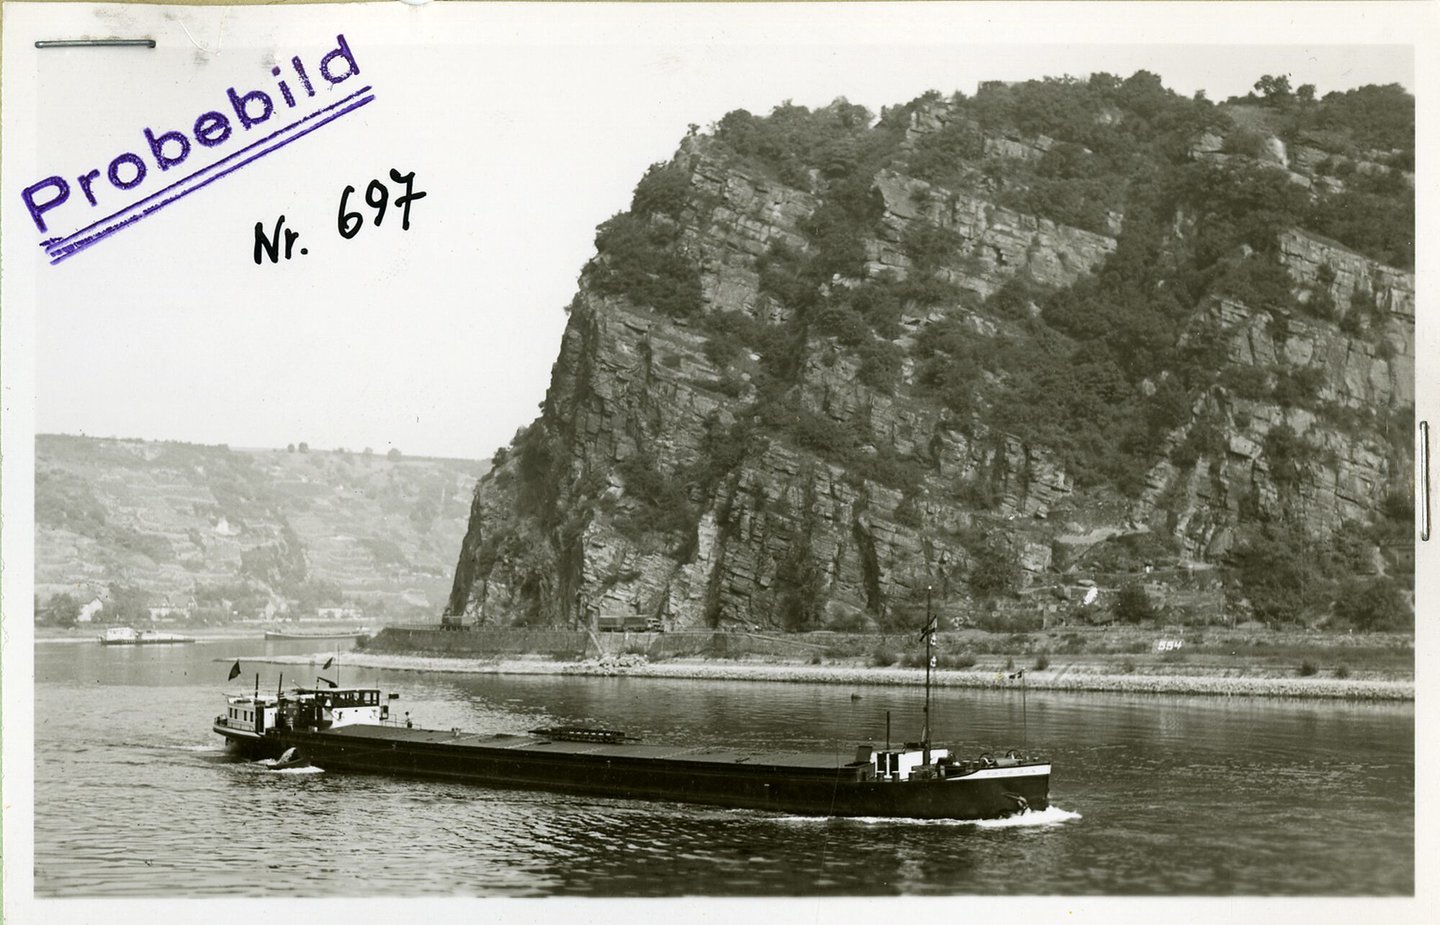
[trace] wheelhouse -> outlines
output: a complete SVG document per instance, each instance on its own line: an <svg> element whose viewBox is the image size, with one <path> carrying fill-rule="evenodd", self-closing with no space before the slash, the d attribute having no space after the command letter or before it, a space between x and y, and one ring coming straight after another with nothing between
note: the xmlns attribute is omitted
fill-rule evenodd
<svg viewBox="0 0 1440 925"><path fill-rule="evenodd" d="M296 690L282 701L280 721L283 727L325 729L354 724L380 724L389 718L389 703L383 702L379 689L361 688L311 688Z"/></svg>
<svg viewBox="0 0 1440 925"><path fill-rule="evenodd" d="M275 728L279 718L279 703L275 697L262 697L241 696L226 698L226 712L216 717L215 726L218 730L223 728L247 735L262 736L269 729Z"/></svg>

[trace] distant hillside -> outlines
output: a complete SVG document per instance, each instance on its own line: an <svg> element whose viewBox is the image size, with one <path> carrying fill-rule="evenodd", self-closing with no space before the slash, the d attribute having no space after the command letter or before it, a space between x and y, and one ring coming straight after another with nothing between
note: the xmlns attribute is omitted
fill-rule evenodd
<svg viewBox="0 0 1440 925"><path fill-rule="evenodd" d="M485 462L315 450L245 450L178 443L39 435L36 444L36 594L42 608L58 594L85 600L101 597L111 618L132 619L155 606L191 607L201 618L222 619L233 610L245 617L267 607L311 616L320 607L356 605L370 618L437 614L444 606L475 480L489 467Z"/></svg>

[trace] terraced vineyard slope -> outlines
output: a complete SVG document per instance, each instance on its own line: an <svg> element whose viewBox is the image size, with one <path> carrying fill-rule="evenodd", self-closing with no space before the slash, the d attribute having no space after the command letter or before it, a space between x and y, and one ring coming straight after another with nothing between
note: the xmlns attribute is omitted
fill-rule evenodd
<svg viewBox="0 0 1440 925"><path fill-rule="evenodd" d="M372 620L435 616L443 609L473 486L486 467L484 462L322 450L246 450L178 443L43 435L37 437L36 488L36 589L41 619L63 622L76 605L102 600L102 618L126 622L149 617L153 607L166 618L216 621L262 614L313 617L322 611Z"/></svg>

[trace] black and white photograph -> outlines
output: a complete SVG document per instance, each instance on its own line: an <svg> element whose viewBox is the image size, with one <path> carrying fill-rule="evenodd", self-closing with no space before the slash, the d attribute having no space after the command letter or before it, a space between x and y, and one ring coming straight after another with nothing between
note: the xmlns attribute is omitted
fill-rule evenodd
<svg viewBox="0 0 1440 925"><path fill-rule="evenodd" d="M320 4L233 6L5 2L0 98L4 916L17 921L501 918L623 919L1033 915L1037 920L1427 920L1436 878L1433 786L1423 775L1428 543L1430 278L1416 249L1434 245L1433 118L1440 12L1433 3Z"/></svg>

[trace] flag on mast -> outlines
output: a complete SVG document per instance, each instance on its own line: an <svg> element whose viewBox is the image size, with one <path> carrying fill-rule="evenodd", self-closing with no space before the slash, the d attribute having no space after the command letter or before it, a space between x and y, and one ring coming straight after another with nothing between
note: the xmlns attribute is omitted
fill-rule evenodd
<svg viewBox="0 0 1440 925"><path fill-rule="evenodd" d="M322 667L322 671L323 670L329 669L332 665L334 661L334 656L328 658Z"/></svg>
<svg viewBox="0 0 1440 925"><path fill-rule="evenodd" d="M236 660L229 673L227 680L233 680L239 676L242 672L239 660Z"/></svg>

